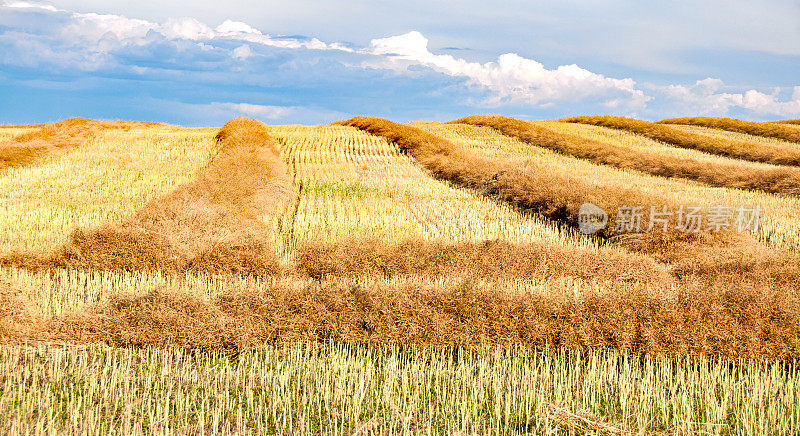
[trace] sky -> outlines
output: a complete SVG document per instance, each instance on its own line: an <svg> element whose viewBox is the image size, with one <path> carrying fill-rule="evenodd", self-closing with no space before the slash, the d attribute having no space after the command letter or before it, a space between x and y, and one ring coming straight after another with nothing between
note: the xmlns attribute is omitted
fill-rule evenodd
<svg viewBox="0 0 800 436"><path fill-rule="evenodd" d="M45 2L0 0L0 124L40 123L72 117L158 121L190 126L219 125L236 116L247 116L273 124L323 124L357 115L381 116L400 122L423 119L444 121L472 114L496 113L528 119L551 119L574 115L620 115L652 120L678 116L727 116L752 120L800 118L800 1L671 1L645 2L610 0L603 2L567 0L556 2L522 1L491 2L461 1L249 1L56 0Z"/></svg>

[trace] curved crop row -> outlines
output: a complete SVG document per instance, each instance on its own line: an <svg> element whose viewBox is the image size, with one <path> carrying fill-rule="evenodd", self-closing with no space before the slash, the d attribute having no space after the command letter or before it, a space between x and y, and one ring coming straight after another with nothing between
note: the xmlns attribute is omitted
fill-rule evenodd
<svg viewBox="0 0 800 436"><path fill-rule="evenodd" d="M800 131L773 123L766 123L752 122L729 118L699 117L683 117L660 120L658 123L663 124L675 124L690 125L713 128L758 136L769 137L797 143L800 143ZM787 123L792 123L792 120L788 120Z"/></svg>
<svg viewBox="0 0 800 436"><path fill-rule="evenodd" d="M702 232L688 233L677 230L677 216L669 217L663 232L660 223L654 223L653 231L649 231L648 217L643 215L641 232L629 233L615 225L624 219L620 214L626 205L662 205L677 211L677 206L663 196L650 192L644 192L632 187L627 189L609 188L595 180L583 180L562 172L538 166L532 161L507 162L477 157L446 140L413 127L397 124L381 118L357 117L337 124L350 125L391 140L414 157L436 177L476 189L505 201L514 206L533 211L556 221L579 228L581 218L580 207L586 203L592 203L608 213L608 226L595 233L602 238L608 238L636 252L652 255L657 259L671 264L672 271L678 277L693 277L717 280L725 277L729 280L760 282L768 279L777 285L793 286L800 282L800 270L797 259L788 259L786 254L764 247L748 234Z"/></svg>
<svg viewBox="0 0 800 436"><path fill-rule="evenodd" d="M653 193L644 193L634 188L610 190L599 184L572 177L568 174L536 166L536 162L528 161L509 162L478 157L446 140L416 128L373 117L357 117L337 124L353 126L392 141L415 158L436 177L482 191L523 209L530 210L556 221L563 222L575 228L580 227L580 207L589 202L609 214L608 225L596 233L600 237L607 238L622 236L623 232L614 225L618 220L618 212L627 205L665 205L675 209L674 205L664 197ZM731 236L726 234L704 235L679 233L675 230L676 224L674 216L667 226L667 232L636 233L634 237L652 240L690 243L703 237L714 239L725 239ZM643 228L648 228L647 217L643 217Z"/></svg>
<svg viewBox="0 0 800 436"><path fill-rule="evenodd" d="M582 116L566 118L559 121L586 124L622 130L638 134L654 140L659 141L679 147L701 151L707 153L738 159L769 164L780 165L800 166L800 149L788 146L759 144L743 141L735 141L711 137L683 131L669 126L630 118L609 116Z"/></svg>
<svg viewBox="0 0 800 436"><path fill-rule="evenodd" d="M800 194L800 171L788 168L755 168L723 163L712 165L691 159L673 157L652 153L646 153L570 135L559 134L545 128L512 118L500 116L470 116L452 122L491 127L506 135L515 137L536 146L542 147L571 156L615 167L640 171L657 176L685 178L716 186L738 189L757 189L765 192L797 195ZM583 122L574 118L565 120L569 122ZM608 120L610 125L621 125L612 120ZM601 119L597 125L605 125ZM593 123L588 119L586 123Z"/></svg>
<svg viewBox="0 0 800 436"><path fill-rule="evenodd" d="M62 149L78 146L90 137L103 129L126 129L147 127L161 124L153 123L118 121L101 121L78 118L74 118L51 124L24 126L28 127L38 127L38 130L20 135L0 144L0 170L8 168L28 165L38 158Z"/></svg>
<svg viewBox="0 0 800 436"><path fill-rule="evenodd" d="M279 155L279 151L263 123L247 119L236 119L227 123L216 136L222 148L201 175L195 180L160 198L154 199L137 211L133 217L121 224L111 224L91 229L76 229L71 235L67 244L50 255L11 254L0 263L36 269L49 267L118 270L146 270L234 272L248 274L273 274L281 271L279 260L271 245L267 243L267 229L257 216L273 208L291 192L285 166Z"/></svg>

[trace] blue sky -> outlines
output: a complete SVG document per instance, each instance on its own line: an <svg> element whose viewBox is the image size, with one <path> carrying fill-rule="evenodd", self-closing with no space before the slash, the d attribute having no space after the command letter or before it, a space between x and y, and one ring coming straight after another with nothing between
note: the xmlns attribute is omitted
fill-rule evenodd
<svg viewBox="0 0 800 436"><path fill-rule="evenodd" d="M687 115L729 116L757 120L800 118L800 1L718 1L694 2L574 1L446 2L418 1L282 2L136 1L57 0L46 2L0 1L0 123L47 122L74 116L162 121L186 125L218 125L235 116L249 116L271 123L325 123L355 115L376 115L399 121L422 119L446 120L475 113L497 113L536 119L585 114L614 114L650 119Z"/></svg>

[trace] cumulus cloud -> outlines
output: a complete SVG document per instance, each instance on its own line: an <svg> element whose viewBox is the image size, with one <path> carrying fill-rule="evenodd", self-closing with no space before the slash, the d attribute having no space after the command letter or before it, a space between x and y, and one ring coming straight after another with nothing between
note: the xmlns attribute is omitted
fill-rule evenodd
<svg viewBox="0 0 800 436"><path fill-rule="evenodd" d="M768 115L775 115L783 117L800 115L800 86L795 86L789 100L781 101L779 97L780 89L776 89L771 95L753 89L738 93L719 92L725 87L723 80L712 78L705 78L690 86L680 85L669 85L663 88L664 95L672 100L688 113L697 113L711 115L727 115L732 109L739 108L748 110L757 114Z"/></svg>
<svg viewBox="0 0 800 436"><path fill-rule="evenodd" d="M610 107L628 106L632 108L643 107L650 98L636 87L636 82L629 78L619 79L606 77L592 72L573 64L560 66L555 69L547 69L539 62L511 53L501 54L496 61L482 64L449 55L437 55L429 51L427 38L416 30L402 35L372 40L369 48L364 51L372 54L384 56L389 62L399 66L410 63L424 65L450 75L467 77L473 83L492 90L495 94L495 102L523 102L534 105L543 104L558 101L573 101L594 97L611 97L603 103Z"/></svg>

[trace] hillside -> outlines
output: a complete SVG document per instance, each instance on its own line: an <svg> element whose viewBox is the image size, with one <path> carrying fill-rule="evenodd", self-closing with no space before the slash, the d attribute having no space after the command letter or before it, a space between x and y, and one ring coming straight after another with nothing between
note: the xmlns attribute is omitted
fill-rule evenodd
<svg viewBox="0 0 800 436"><path fill-rule="evenodd" d="M138 433L167 431L228 433L255 427L301 433L409 432L665 432L753 433L768 428L783 434L800 427L800 378L794 365L800 356L800 265L796 254L800 239L800 170L792 164L798 145L786 140L695 125L659 124L703 144L689 147L598 122L524 121L498 117L470 117L450 123L420 121L403 125L365 117L322 126L270 126L237 118L220 129L83 120L40 127L0 127L0 181L0 416L4 433L22 433L46 424L65 432L91 429ZM729 207L729 227L718 232L701 225L697 232L676 232L676 214L658 231L615 229L629 206L678 209ZM588 201L608 213L609 225L594 234L581 233L582 205ZM733 213L759 206L758 227L737 230ZM109 401L85 402L92 394Z"/></svg>

